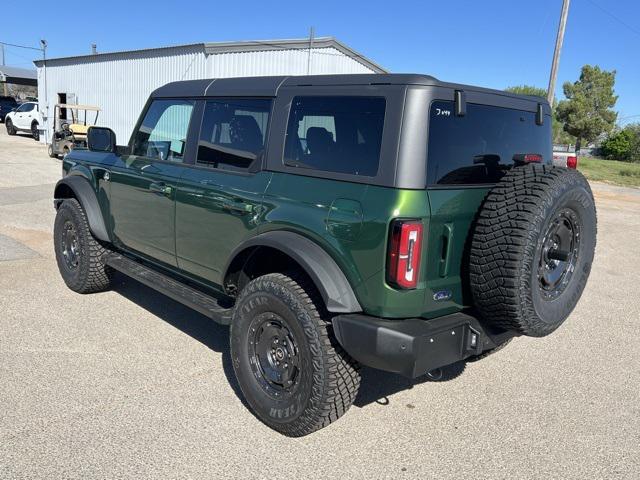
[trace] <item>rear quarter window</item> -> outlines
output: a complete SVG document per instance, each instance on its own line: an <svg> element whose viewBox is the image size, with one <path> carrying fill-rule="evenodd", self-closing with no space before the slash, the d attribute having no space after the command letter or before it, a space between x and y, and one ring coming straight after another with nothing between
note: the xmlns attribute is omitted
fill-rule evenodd
<svg viewBox="0 0 640 480"><path fill-rule="evenodd" d="M496 183L514 163L514 155L529 154L540 154L545 163L552 162L551 117L545 116L543 125L537 125L535 119L536 113L487 105L467 104L466 116L455 116L454 101L436 101L431 104L428 141L427 185L479 185Z"/></svg>
<svg viewBox="0 0 640 480"><path fill-rule="evenodd" d="M339 96L300 96L293 99L287 128L284 155L284 164L303 169L373 177L378 173L386 104L386 99L381 97Z"/></svg>

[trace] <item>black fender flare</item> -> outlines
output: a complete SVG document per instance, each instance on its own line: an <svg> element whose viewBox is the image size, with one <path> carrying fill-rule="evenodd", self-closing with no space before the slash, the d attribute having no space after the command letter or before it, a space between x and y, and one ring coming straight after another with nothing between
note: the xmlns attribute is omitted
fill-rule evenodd
<svg viewBox="0 0 640 480"><path fill-rule="evenodd" d="M68 198L63 195L64 187L68 187L73 193L85 211L91 232L98 239L105 242L109 242L110 240L95 191L91 184L85 177L78 175L72 175L64 178L57 182L54 192L54 204L57 209L63 199Z"/></svg>
<svg viewBox="0 0 640 480"><path fill-rule="evenodd" d="M330 255L321 247L311 240L299 234L288 231L271 231L254 236L241 244L231 253L228 262L223 271L226 278L233 260L242 252L251 247L270 247L278 250L289 256L301 266L317 287L325 303L327 310L334 313L355 313L363 311L348 280L340 268Z"/></svg>

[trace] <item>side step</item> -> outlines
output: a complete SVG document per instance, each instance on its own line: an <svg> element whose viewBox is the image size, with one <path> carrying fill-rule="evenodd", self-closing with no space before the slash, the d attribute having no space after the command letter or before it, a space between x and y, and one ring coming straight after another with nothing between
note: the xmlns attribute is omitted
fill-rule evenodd
<svg viewBox="0 0 640 480"><path fill-rule="evenodd" d="M126 275L206 316L218 323L226 325L230 324L233 309L224 307L219 304L217 299L198 290L182 283L164 274L158 272L140 263L119 254L111 253L105 258L105 264Z"/></svg>

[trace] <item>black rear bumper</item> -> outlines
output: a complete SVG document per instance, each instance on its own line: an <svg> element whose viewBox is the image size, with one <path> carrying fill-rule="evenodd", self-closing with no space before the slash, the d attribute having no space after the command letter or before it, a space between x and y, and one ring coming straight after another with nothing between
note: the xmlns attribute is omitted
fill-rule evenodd
<svg viewBox="0 0 640 480"><path fill-rule="evenodd" d="M383 319L362 314L348 314L336 316L333 320L334 332L340 344L351 356L363 365L382 370L401 374L413 379L436 368L451 364L494 348L516 334L512 332L493 330L482 325L474 316L463 313L456 313L430 320L417 318L398 320Z"/></svg>

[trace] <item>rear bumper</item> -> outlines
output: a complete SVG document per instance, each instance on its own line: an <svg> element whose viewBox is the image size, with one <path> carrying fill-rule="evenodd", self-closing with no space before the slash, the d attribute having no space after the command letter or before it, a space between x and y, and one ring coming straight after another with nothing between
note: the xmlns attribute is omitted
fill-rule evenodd
<svg viewBox="0 0 640 480"><path fill-rule="evenodd" d="M400 320L390 320L359 314L337 315L333 320L334 332L340 344L354 359L366 366L415 378L436 368L451 364L493 348L516 335L512 332L493 330L482 325L474 316L463 313L457 313L429 320L416 318Z"/></svg>

